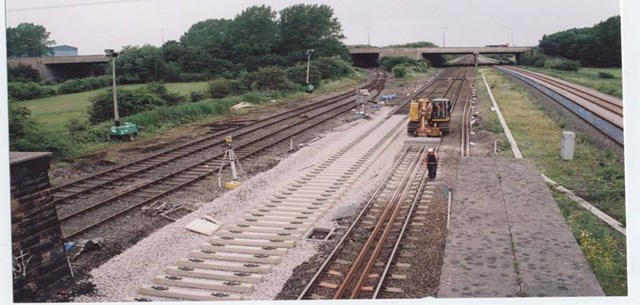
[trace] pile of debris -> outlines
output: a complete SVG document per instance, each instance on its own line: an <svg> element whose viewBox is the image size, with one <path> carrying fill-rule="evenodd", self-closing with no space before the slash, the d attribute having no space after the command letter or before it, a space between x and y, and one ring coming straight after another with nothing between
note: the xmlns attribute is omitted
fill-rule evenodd
<svg viewBox="0 0 640 305"><path fill-rule="evenodd" d="M171 221L175 221L185 215L194 211L194 207L187 206L180 204L171 203L159 201L156 201L148 205L141 207L141 211L146 214L150 216L155 216L159 215Z"/></svg>

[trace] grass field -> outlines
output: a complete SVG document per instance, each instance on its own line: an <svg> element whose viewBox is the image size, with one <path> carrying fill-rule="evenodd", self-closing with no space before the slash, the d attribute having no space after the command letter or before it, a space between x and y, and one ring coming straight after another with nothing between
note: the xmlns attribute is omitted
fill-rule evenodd
<svg viewBox="0 0 640 305"><path fill-rule="evenodd" d="M569 71L562 71L551 69L527 66L523 66L523 68L533 71L538 72L571 82L595 89L606 94L622 98L622 69L618 68L581 68L577 71L573 72ZM605 72L614 76L614 78L600 78L598 75L599 72Z"/></svg>
<svg viewBox="0 0 640 305"><path fill-rule="evenodd" d="M173 131L186 125L196 123L208 123L219 119L228 113L228 107L246 99L251 101L262 102L273 100L280 102L292 99L311 99L323 94L353 86L366 79L366 74L362 71L357 71L354 75L348 78L326 82L312 94L297 91L293 92L267 91L252 91L239 96L230 96L223 99L206 99L195 103L189 102L169 107L165 106L121 118L122 121L130 121L138 124L140 131L137 138L147 138ZM105 142L107 129L113 124L109 121L94 125L88 125L87 114L87 109L90 105L89 98L96 95L103 89L21 102L19 104L31 110L33 118L46 130L47 136L54 140L58 139L72 148L61 154L58 159L72 158L100 151L104 149L117 149L118 142ZM194 83L177 83L165 84L169 92L173 92L186 95L193 91L208 91L208 82L196 82ZM71 132L67 126L72 118L78 119L82 122L73 126L86 126ZM118 88L134 89L144 84L122 86Z"/></svg>
<svg viewBox="0 0 640 305"><path fill-rule="evenodd" d="M20 105L27 107L32 112L32 117L36 119L49 129L55 131L62 131L67 130L65 126L71 117L85 120L87 116L87 109L90 105L89 98L106 89L97 89L92 91L63 95L20 102ZM170 83L166 84L168 91L185 95L192 91L207 90L208 86L208 82L195 82L193 83ZM117 88L132 89L145 85L138 84L134 85L126 85L120 86Z"/></svg>
<svg viewBox="0 0 640 305"><path fill-rule="evenodd" d="M524 87L508 80L492 69L480 69L479 73L484 73L500 108L524 158L533 160L542 173L571 190L611 216L624 223L625 219L624 172L623 163L617 160L611 152L599 150L588 142L584 136L578 133L573 162L560 159L561 133L565 123L554 121L546 115L544 107L537 105ZM563 195L555 194L555 198L567 221L607 295L627 295L626 279L626 244L625 237L596 218ZM506 157L513 157L507 143L500 154ZM494 131L498 129L495 118L490 118L488 126ZM485 91L485 86L479 74L476 86ZM504 84L509 84L509 90L504 90Z"/></svg>

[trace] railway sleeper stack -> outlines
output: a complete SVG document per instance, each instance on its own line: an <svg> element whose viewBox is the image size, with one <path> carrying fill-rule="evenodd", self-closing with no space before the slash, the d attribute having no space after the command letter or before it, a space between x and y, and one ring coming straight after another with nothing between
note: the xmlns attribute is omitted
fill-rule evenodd
<svg viewBox="0 0 640 305"><path fill-rule="evenodd" d="M152 278L152 283L141 287L137 297L125 299L129 301L153 301L161 299L172 299L202 301L215 301L242 300L254 290L254 286L281 261L289 249L294 247L314 225L316 221L337 203L347 190L369 166L368 166L397 135L403 122L403 116L395 115L383 120L353 142L310 169L292 183L265 201L246 212L243 217L230 224L223 226L210 241L191 251L189 257L180 259L173 265L166 267L164 274Z"/></svg>

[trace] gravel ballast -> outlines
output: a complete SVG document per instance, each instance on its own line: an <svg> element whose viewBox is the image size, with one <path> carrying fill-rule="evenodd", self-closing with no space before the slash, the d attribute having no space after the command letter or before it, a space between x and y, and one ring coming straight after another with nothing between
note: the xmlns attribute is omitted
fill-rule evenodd
<svg viewBox="0 0 640 305"><path fill-rule="evenodd" d="M118 301L127 296L135 296L139 286L150 283L153 277L162 273L166 266L173 264L179 259L188 256L189 252L210 239L210 237L187 231L184 226L196 218L208 215L224 223L229 223L238 218L247 210L265 200L275 192L291 183L308 168L320 162L339 149L345 146L382 119L389 110L384 110L374 115L374 120L360 120L341 127L341 131L335 131L327 134L322 138L281 161L277 166L266 172L261 173L246 181L238 188L211 202L203 204L200 209L159 230L91 272L91 281L97 285L97 295L78 297L75 301L88 302ZM294 268L315 254L315 246L308 242L299 242L284 258L265 279L247 299L269 300L275 297L291 274ZM376 177L381 178L380 172L384 169L384 164L391 163L394 153L388 153L377 159L371 168L374 172L365 172L354 186L355 192L350 196L345 196L341 202L357 201L355 197L368 193L367 188L375 185L372 180ZM328 220L323 218L318 224L326 225Z"/></svg>

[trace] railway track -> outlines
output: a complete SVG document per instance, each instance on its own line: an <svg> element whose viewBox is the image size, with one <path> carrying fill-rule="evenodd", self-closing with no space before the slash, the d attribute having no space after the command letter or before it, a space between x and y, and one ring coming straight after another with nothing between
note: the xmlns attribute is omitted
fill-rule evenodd
<svg viewBox="0 0 640 305"><path fill-rule="evenodd" d="M497 69L511 75L532 86L553 99L608 137L619 145L624 146L623 125L623 109L622 100L604 94L597 91L537 73L514 67L498 66Z"/></svg>
<svg viewBox="0 0 640 305"><path fill-rule="evenodd" d="M61 205L58 211L64 239L72 238L144 204L148 204L216 173L221 166L225 148L220 145L225 141L221 134L216 134L186 144L176 148L165 150L150 157L126 164L59 187L54 190L57 194L57 203L66 202L74 203ZM224 135L234 135L235 149L238 159L246 159L336 116L351 110L354 101L352 92L341 95L288 111L243 127L235 128ZM366 87L377 95L384 85L386 74L380 70L376 70L376 78ZM117 187L120 191L99 193L96 200L88 200L84 197L102 189L110 190ZM160 178L150 179L145 177L152 169L161 169L157 174ZM94 215L107 215L100 218Z"/></svg>
<svg viewBox="0 0 640 305"><path fill-rule="evenodd" d="M379 187L338 243L336 247L297 299L376 298L385 287L384 283L395 260L400 244L418 203L425 200L421 197L427 184L426 175L426 167L422 164L426 151L424 147L406 147L385 179L384 183ZM399 291L397 289L386 289L387 292Z"/></svg>
<svg viewBox="0 0 640 305"><path fill-rule="evenodd" d="M399 129L403 122L402 118L394 117L380 122L349 144L305 172L292 183L263 202L255 205L241 217L221 227L209 242L200 245L199 249L190 251L189 257L180 259L173 265L166 268L164 274L153 278L153 284L142 286L138 291L139 296L127 300L149 301L153 298L165 298L185 300L241 300L254 290L254 285L260 282L279 263L290 248L309 231L316 221L337 203L355 181L386 148L399 133Z"/></svg>
<svg viewBox="0 0 640 305"><path fill-rule="evenodd" d="M471 99L467 98L464 101L464 106L462 112L460 140L460 155L463 157L470 157L470 146L471 124L471 120L473 108L472 104ZM471 92L472 98L475 98L475 87L474 89L470 83L468 91Z"/></svg>

